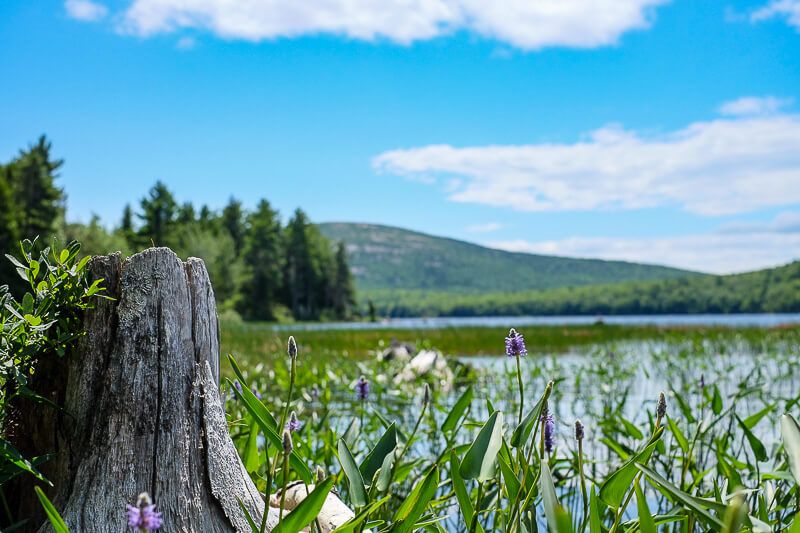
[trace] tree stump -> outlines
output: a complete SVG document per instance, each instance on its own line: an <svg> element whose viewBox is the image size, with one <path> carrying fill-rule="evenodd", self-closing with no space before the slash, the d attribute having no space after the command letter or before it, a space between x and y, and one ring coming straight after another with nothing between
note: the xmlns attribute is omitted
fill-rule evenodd
<svg viewBox="0 0 800 533"><path fill-rule="evenodd" d="M84 318L86 333L69 356L59 361L56 379L46 380L62 390L36 391L56 399L62 398L63 411L56 414L52 439L40 438L35 451L24 445L24 452L34 455L56 451L56 457L44 470L55 486L52 500L73 532L126 532L125 504L134 504L138 493L147 491L163 514L165 532L206 532L251 531L238 504L240 500L255 520L260 521L265 504L242 464L228 433L224 409L219 393L219 337L214 296L203 261L193 258L184 263L168 248L152 248L121 261L119 254L93 258L90 269L93 278L103 278L109 300L101 300ZM29 507L33 492L29 487L20 490L21 508ZM268 531L278 522L273 509L268 516ZM50 530L45 524L39 531Z"/></svg>

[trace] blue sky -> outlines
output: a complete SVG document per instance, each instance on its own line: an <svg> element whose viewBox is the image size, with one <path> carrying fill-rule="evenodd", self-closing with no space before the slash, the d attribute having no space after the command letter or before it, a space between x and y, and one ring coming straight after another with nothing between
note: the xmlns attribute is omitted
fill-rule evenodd
<svg viewBox="0 0 800 533"><path fill-rule="evenodd" d="M95 212L109 225L117 222L124 203L138 201L158 178L166 182L180 200L221 208L232 194L251 206L265 196L286 216L299 205L316 221L360 221L395 225L513 250L663 263L713 272L738 272L787 262L800 256L800 0L709 1L683 0L496 0L365 0L249 1L234 7L222 0L11 0L0 3L0 160L6 160L44 132L51 138L56 155L66 160L60 180L68 195L68 218L85 221Z"/></svg>

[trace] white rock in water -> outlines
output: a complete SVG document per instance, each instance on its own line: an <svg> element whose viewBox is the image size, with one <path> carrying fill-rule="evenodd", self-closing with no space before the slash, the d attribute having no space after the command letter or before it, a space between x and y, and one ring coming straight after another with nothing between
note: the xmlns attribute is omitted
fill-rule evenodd
<svg viewBox="0 0 800 533"><path fill-rule="evenodd" d="M317 516L317 520L323 533L329 533L355 516L354 512L344 503L342 502L334 492L330 492L327 496L322 508ZM314 485L308 485L307 490L305 485L301 482L296 482L287 486L284 507L284 516L289 512L298 506L315 487ZM271 511L280 508L280 494L273 494L270 498L270 503ZM303 529L304 532L311 532L310 526Z"/></svg>

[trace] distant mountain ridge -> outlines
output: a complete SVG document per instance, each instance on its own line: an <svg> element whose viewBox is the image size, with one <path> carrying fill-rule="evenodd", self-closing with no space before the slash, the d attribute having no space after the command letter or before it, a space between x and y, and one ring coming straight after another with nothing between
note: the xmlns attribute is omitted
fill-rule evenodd
<svg viewBox="0 0 800 533"><path fill-rule="evenodd" d="M351 266L359 292L366 293L389 290L434 291L438 293L473 294L539 290L626 282L664 280L703 274L670 267L594 259L584 259L510 252L488 248L475 244L394 227L359 223L324 223L318 225L321 233L330 239L346 243Z"/></svg>

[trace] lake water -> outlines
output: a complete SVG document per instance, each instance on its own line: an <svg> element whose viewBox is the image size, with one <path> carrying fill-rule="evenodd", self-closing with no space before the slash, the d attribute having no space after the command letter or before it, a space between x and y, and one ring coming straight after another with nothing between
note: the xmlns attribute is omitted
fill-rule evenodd
<svg viewBox="0 0 800 533"><path fill-rule="evenodd" d="M685 315L633 315L611 316L522 316L403 318L390 319L377 322L332 322L280 325L271 326L276 330L334 330L341 329L364 330L389 328L406 329L432 329L471 326L500 327L522 327L532 325L588 325L602 320L605 324L676 326L716 326L739 327L770 327L787 324L800 324L800 313L786 313L784 314L707 314Z"/></svg>

